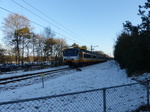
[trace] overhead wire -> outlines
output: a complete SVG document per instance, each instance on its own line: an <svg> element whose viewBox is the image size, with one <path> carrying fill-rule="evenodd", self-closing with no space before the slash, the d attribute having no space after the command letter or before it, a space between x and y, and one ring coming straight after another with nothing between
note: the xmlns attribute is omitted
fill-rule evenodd
<svg viewBox="0 0 150 112"><path fill-rule="evenodd" d="M64 37L72 41L77 42L75 40L71 39L68 37L62 34L55 31L53 32L55 33L62 36L63 37ZM2 7L0 7L0 9L1 9L10 13L15 14L17 14L9 10ZM43 28L47 28L43 26L42 25L37 23L33 21L28 19L30 22L36 24L38 26L42 27Z"/></svg>
<svg viewBox="0 0 150 112"><path fill-rule="evenodd" d="M75 33L71 30L66 27L55 20L41 11L29 3L24 0L22 0L22 1L34 9L39 12L43 15L51 20L62 27L70 32L75 35L79 37L81 37L82 40L82 38L84 37L82 37ZM88 41L84 38L84 42L85 40ZM90 44L92 43L90 42L89 42Z"/></svg>
<svg viewBox="0 0 150 112"><path fill-rule="evenodd" d="M81 40L82 39L75 37L77 36L74 36L71 34L67 32L55 25L48 21L42 17L38 15L30 10L26 8L20 4L13 0L11 0L11 1L20 6L22 7L20 8L23 8L36 16L43 20L47 22L53 26L66 33L69 35L70 35L76 38ZM84 45L83 42L82 44ZM84 39L84 41L85 41L85 40ZM78 43L79 43L79 42L78 41Z"/></svg>
<svg viewBox="0 0 150 112"><path fill-rule="evenodd" d="M33 6L27 2L23 0L22 1L37 11L40 12L40 13L48 18L62 27L76 35L78 34L76 34L69 29L64 26L61 24L57 22L57 21L43 13L43 12Z"/></svg>

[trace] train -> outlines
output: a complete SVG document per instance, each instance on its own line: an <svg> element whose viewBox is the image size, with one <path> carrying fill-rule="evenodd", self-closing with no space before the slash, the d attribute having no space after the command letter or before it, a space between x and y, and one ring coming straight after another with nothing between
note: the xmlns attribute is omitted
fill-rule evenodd
<svg viewBox="0 0 150 112"><path fill-rule="evenodd" d="M63 52L63 62L65 65L69 65L71 67L75 67L87 65L93 64L101 62L103 62L107 61L107 57L104 56L100 54L89 51L84 49L74 48L67 48L69 49L65 49Z"/></svg>

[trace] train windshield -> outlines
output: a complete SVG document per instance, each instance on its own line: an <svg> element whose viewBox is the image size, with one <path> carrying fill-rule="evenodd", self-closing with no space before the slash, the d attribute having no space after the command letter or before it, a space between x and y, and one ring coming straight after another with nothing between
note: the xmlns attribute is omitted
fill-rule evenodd
<svg viewBox="0 0 150 112"><path fill-rule="evenodd" d="M77 55L79 51L76 49L66 49L65 51L64 49L63 55L66 56L77 56Z"/></svg>

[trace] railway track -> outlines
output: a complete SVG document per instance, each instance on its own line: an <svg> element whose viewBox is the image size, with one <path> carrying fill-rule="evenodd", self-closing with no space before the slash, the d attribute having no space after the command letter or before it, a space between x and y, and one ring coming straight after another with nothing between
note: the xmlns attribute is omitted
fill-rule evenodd
<svg viewBox="0 0 150 112"><path fill-rule="evenodd" d="M5 84L13 82L15 82L19 81L33 78L38 77L42 74L44 74L46 76L47 75L51 75L51 74L60 72L70 70L72 69L70 68L66 67L68 68L64 68L53 70L47 71L35 73L22 75L9 77L5 78L1 78L0 80L0 84Z"/></svg>

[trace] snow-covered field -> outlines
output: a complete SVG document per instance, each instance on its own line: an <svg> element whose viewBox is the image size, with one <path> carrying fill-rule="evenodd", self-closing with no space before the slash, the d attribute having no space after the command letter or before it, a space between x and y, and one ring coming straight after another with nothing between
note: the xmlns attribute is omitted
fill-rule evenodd
<svg viewBox="0 0 150 112"><path fill-rule="evenodd" d="M16 82L15 84L11 83L4 85L0 85L1 90L0 91L0 102L13 101L17 100L33 98L40 97L55 95L70 93L90 90L103 88L121 85L127 84L136 83L136 81L131 79L132 78L128 78L124 70L120 70L117 63L115 61L111 60L111 61L81 68L83 70L81 71L76 71L75 69L55 74L53 76L45 76L44 87L45 88L42 88L41 77L33 79L25 80L27 81ZM124 111L128 111L131 109L135 109L142 104L146 104L146 90L145 86L138 84L139 85L134 85L130 87L113 88L108 90L106 90L106 95L107 111L114 112L114 110L121 109ZM58 105L59 103L59 109L63 112L80 112L84 111L89 112L95 112L101 107L100 111L103 107L103 91L97 91L93 92L90 92L80 96L76 95L74 96L76 97L71 96L69 96L70 99L73 97L74 101L72 99L70 104L68 99L66 104L65 105L61 104L63 97L61 98L56 98L57 100L54 107ZM92 106L93 110L88 109L83 106L81 110L78 110L77 107L78 107L84 104ZM73 110L69 110L69 105L73 105L74 109ZM93 102L97 100L102 103L96 103L100 106L99 107ZM150 74L145 74L146 78L150 78ZM58 112L55 110L51 109L52 112ZM12 75L18 75L18 73L14 74ZM84 96L84 98L81 98L81 96ZM43 105L39 102L40 104L38 105ZM85 100L85 95L86 95L86 99ZM136 79L135 76L134 79Z"/></svg>

